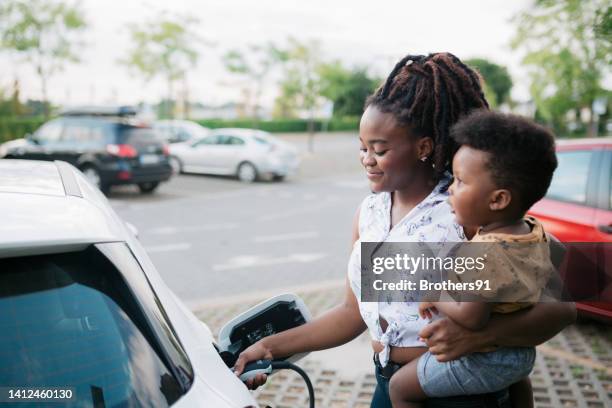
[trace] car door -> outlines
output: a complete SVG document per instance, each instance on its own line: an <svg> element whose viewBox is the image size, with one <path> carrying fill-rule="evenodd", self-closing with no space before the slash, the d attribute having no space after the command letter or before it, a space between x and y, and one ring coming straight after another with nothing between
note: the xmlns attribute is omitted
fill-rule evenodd
<svg viewBox="0 0 612 408"><path fill-rule="evenodd" d="M600 162L600 174L597 191L598 191L597 207L595 211L595 222L594 220L597 242L612 242L612 147L603 150L599 153L601 157Z"/></svg>
<svg viewBox="0 0 612 408"><path fill-rule="evenodd" d="M32 136L28 138L28 143L11 150L9 158L10 157L21 159L42 160L54 160L50 157L50 153L59 140L63 129L63 119L57 119L48 122L41 126Z"/></svg>
<svg viewBox="0 0 612 408"><path fill-rule="evenodd" d="M183 163L184 170L189 171L207 173L216 173L218 170L215 161L219 139L219 135L211 135L198 140L182 151L180 157Z"/></svg>
<svg viewBox="0 0 612 408"><path fill-rule="evenodd" d="M595 188L593 181L597 172L597 163L595 151L586 149L574 149L557 151L558 165L547 193L546 197L532 207L529 212L542 222L547 232L551 233L564 242L586 242L593 241L596 235L593 225L595 217L595 211L593 199L593 192Z"/></svg>
<svg viewBox="0 0 612 408"><path fill-rule="evenodd" d="M582 300L591 298L597 285L598 278L597 271L592 262L591 251L583 251L580 243L592 242L595 234L593 226L595 215L595 209L593 203L593 181L597 176L597 156L595 150L585 149L557 150L558 165L547 193L546 197L532 207L530 213L541 221L546 231L565 243L572 242L565 255L564 263L559 272L567 290L573 299Z"/></svg>
<svg viewBox="0 0 612 408"><path fill-rule="evenodd" d="M597 207L595 211L594 225L597 242L601 243L598 249L598 263L599 267L598 280L599 289L598 293L599 297L599 302L587 303L580 306L586 309L593 309L599 316L603 315L609 317L612 321L612 146L599 152L600 158L600 168L597 192L598 194Z"/></svg>
<svg viewBox="0 0 612 408"><path fill-rule="evenodd" d="M559 272L568 291L574 299L579 301L578 310L599 316L612 316L612 303L601 303L602 300L612 301L612 277L608 265L611 254L609 245L602 245L601 242L610 242L610 235L604 232L612 220L610 209L610 152L597 148L580 147L557 151L559 164L546 197L531 208L530 213L541 220L547 232L551 233L567 244L567 250L563 266Z"/></svg>
<svg viewBox="0 0 612 408"><path fill-rule="evenodd" d="M102 126L96 124L96 120L80 118L78 119L69 119L65 121L61 138L55 145L50 153L54 159L68 162L79 167L81 156L91 153L96 150L103 150L104 136Z"/></svg>
<svg viewBox="0 0 612 408"><path fill-rule="evenodd" d="M243 159L245 155L246 144L244 139L238 136L230 135L225 136L221 136L219 147L217 154L217 156L219 167L224 174L235 174L239 164Z"/></svg>

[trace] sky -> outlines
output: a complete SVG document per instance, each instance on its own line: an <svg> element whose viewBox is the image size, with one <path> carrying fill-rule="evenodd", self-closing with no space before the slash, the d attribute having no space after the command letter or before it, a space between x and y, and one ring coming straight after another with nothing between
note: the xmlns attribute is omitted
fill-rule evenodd
<svg viewBox="0 0 612 408"><path fill-rule="evenodd" d="M530 0L505 1L497 0L427 1L407 0L275 0L81 0L88 26L81 39L85 45L80 51L81 63L68 65L65 70L50 79L49 96L54 103L65 106L84 104L130 104L142 101L153 103L166 95L166 83L160 76L146 83L118 62L126 53L129 47L128 23L143 23L161 12L185 14L198 18L197 33L207 41L199 46L200 56L198 65L188 73L189 99L209 105L216 105L239 100L241 96L238 78L226 72L221 57L229 50L273 41L280 45L290 36L302 41L320 40L323 60L339 60L346 66L367 66L372 74L385 77L397 60L408 53L419 54L448 50L461 58L482 57L507 67L515 83L512 96L518 100L529 100L526 71L521 65L521 53L511 50L509 43L515 32L512 16L529 6ZM40 84L34 71L17 57L4 51L0 56L0 87L8 87L16 77L20 80L22 98L41 98ZM271 103L278 89L271 79L264 94L264 103Z"/></svg>

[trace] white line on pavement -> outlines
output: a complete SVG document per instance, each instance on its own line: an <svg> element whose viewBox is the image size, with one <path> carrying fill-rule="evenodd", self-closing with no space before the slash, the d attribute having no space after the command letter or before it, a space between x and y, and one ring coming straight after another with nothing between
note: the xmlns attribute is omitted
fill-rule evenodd
<svg viewBox="0 0 612 408"><path fill-rule="evenodd" d="M289 263L308 263L317 261L328 256L326 253L297 253L284 257L280 257L276 258L259 255L245 255L229 258L226 263L213 265L212 269L216 271L222 271L240 269L254 267L274 265Z"/></svg>
<svg viewBox="0 0 612 408"><path fill-rule="evenodd" d="M148 229L145 233L158 234L164 234L162 235L174 234L182 232L200 231L204 231L225 230L238 228L239 224L235 223L224 223L220 224L210 224L206 225L186 226L171 226Z"/></svg>
<svg viewBox="0 0 612 408"><path fill-rule="evenodd" d="M316 238L319 236L319 233L315 231L306 231L308 232L294 233L280 234L276 235L258 236L254 237L253 241L257 243L263 243L280 241L293 240L303 239Z"/></svg>
<svg viewBox="0 0 612 408"><path fill-rule="evenodd" d="M311 212L315 212L330 206L335 202L336 202L340 199L335 196L329 196L326 200L317 204L307 207L296 208L283 212L278 212L258 217L256 220L258 222L264 222L271 221L284 218L290 218L302 214Z"/></svg>
<svg viewBox="0 0 612 408"><path fill-rule="evenodd" d="M177 243L175 244L170 244L145 247L145 250L149 253L164 252L189 250L193 246L189 243Z"/></svg>

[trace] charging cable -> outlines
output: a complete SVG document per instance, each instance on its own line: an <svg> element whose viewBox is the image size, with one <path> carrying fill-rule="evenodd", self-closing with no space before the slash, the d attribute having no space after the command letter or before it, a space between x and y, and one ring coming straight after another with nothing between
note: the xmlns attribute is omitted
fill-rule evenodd
<svg viewBox="0 0 612 408"><path fill-rule="evenodd" d="M307 385L309 397L309 408L315 408L314 390L311 382L305 371L299 367L287 361L261 360L260 360L246 364L243 372L239 377L241 381L245 382L259 374L271 374L273 370L282 369L290 369L297 372L303 379Z"/></svg>

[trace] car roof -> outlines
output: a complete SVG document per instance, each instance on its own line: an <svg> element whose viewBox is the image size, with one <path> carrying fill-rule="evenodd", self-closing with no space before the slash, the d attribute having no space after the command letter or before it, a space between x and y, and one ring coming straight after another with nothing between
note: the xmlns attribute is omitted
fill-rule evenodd
<svg viewBox="0 0 612 408"><path fill-rule="evenodd" d="M0 230L0 257L58 252L80 248L93 243L125 241L125 227L114 213L99 191L95 190L74 167L64 162L52 162L4 159L0 161L0 211L3 215L3 224Z"/></svg>
<svg viewBox="0 0 612 408"><path fill-rule="evenodd" d="M600 138L588 138L566 139L556 139L557 148L560 150L582 148L593 149L607 147L612 147L612 137L604 137Z"/></svg>
<svg viewBox="0 0 612 408"><path fill-rule="evenodd" d="M133 106L81 106L83 107L71 108L60 112L60 116L67 117L82 116L111 117L119 117L134 116L138 114L138 109Z"/></svg>

